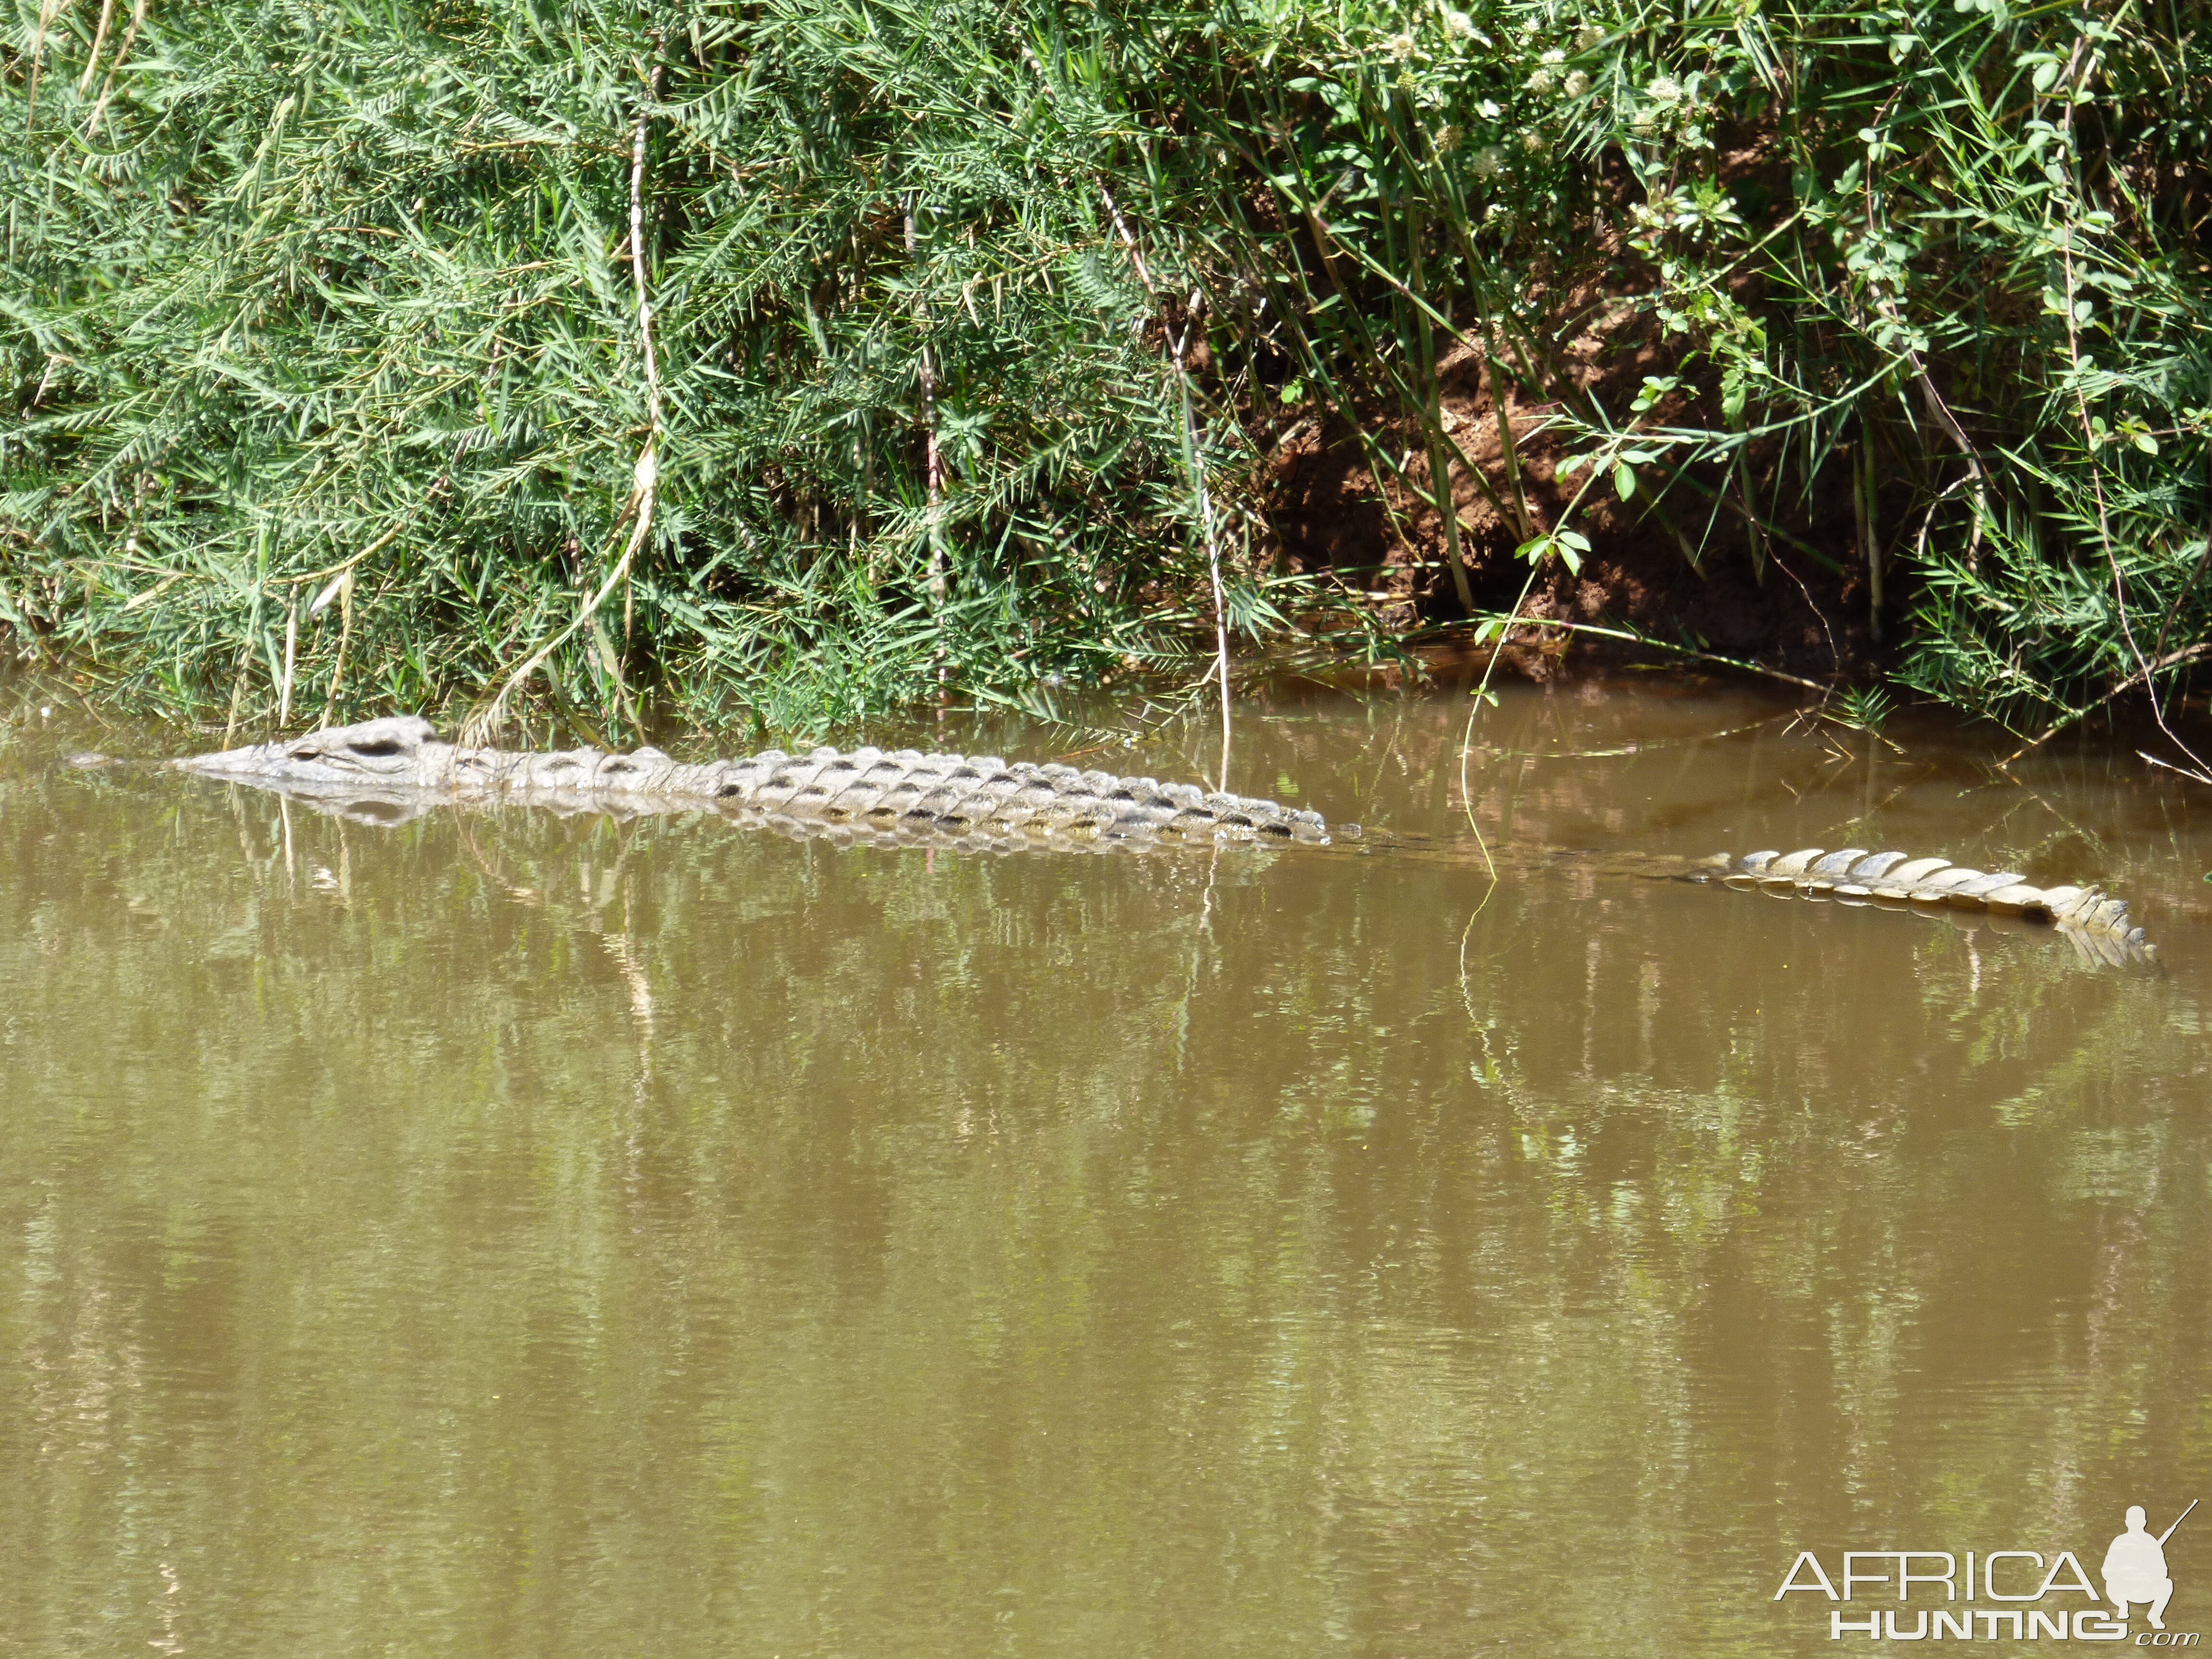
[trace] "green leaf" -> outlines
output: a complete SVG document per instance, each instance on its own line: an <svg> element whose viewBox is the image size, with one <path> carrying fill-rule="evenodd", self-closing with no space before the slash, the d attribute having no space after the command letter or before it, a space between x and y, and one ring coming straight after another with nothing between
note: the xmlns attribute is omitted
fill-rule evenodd
<svg viewBox="0 0 2212 1659"><path fill-rule="evenodd" d="M1613 474L1613 483L1618 496L1625 502L1633 497L1637 483L1637 476L1633 469L1624 461L1615 464Z"/></svg>
<svg viewBox="0 0 2212 1659"><path fill-rule="evenodd" d="M1571 574L1579 575L1583 555L1589 550L1590 544L1587 538L1575 531L1560 531L1536 536L1522 544L1516 553L1535 566L1547 555L1556 554Z"/></svg>

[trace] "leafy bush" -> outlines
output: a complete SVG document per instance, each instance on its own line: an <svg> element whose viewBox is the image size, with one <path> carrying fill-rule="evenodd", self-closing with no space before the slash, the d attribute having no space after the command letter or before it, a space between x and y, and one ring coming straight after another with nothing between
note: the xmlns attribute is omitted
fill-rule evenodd
<svg viewBox="0 0 2212 1659"><path fill-rule="evenodd" d="M1377 9L1334 32L1303 21L1266 50L1302 58L1303 74L1252 76L1254 108L1230 118L1306 243L1277 239L1289 316L1322 385L1352 381L1343 406L1385 385L1419 426L1429 463L1405 480L1418 493L1469 472L1534 556L1573 553L1523 501L1511 436L1486 480L1443 428L1436 362L1447 340L1554 408L1551 435L1583 503L1598 489L1656 510L1693 559L1717 540L1759 566L1778 538L1831 565L1859 567L1881 637L1885 569L1902 563L1917 594L1895 672L1908 684L1968 708L2042 724L2080 712L2068 700L2149 681L2166 688L2209 651L2212 248L2208 243L2212 49L2179 8L2010 6L2002 0L1879 7L1744 0L1705 13L1591 0L1585 4ZM1607 406L1562 348L1592 331L1615 345L1652 346L1662 360L1626 406ZM1394 461L1379 433L1369 443L1378 472Z"/></svg>
<svg viewBox="0 0 2212 1659"><path fill-rule="evenodd" d="M780 727L848 719L946 684L1003 696L1180 644L1204 561L1174 380L1133 253L1188 293L1168 224L1206 216L1143 167L1143 135L1120 90L1170 78L1143 16L1062 40L1011 29L1002 6L928 0L920 5L654 10L592 5L170 7L131 21L120 43L64 10L41 47L27 11L6 119L31 139L9 146L9 349L17 407L6 453L5 612L179 709L227 697L234 716L482 697L525 655L556 641L544 686L574 711L616 715L641 664L700 702L732 696ZM1245 559L1230 572L1229 610L1250 629L1279 624L1269 582ZM585 599L619 575L606 601L577 625Z"/></svg>
<svg viewBox="0 0 2212 1659"><path fill-rule="evenodd" d="M9 423L0 445L0 625L64 649L138 699L246 719L490 699L516 678L580 718L623 718L647 684L687 712L814 726L940 690L1036 702L1053 683L1195 650L1215 605L1250 636L1357 607L1356 589L1279 570L1255 463L1293 407L1320 404L1394 491L1446 497L1455 476L1489 496L1532 557L1579 556L1582 508L1607 492L1661 518L1692 556L1765 559L1781 544L1861 571L1903 634L1899 677L1954 702L2042 723L2132 683L2172 687L2209 647L2206 175L2212 55L2179 10L1743 1L1694 15L1616 0L1401 8L813 0L644 6L270 0L258 7L17 0L0 115ZM1468 368L1544 401L1571 499L1532 500L1514 430L1479 467L1446 415L1443 385ZM1640 392L1617 407L1570 347L1589 337L1656 354ZM1438 550L1460 605L1477 603L1448 498Z"/></svg>

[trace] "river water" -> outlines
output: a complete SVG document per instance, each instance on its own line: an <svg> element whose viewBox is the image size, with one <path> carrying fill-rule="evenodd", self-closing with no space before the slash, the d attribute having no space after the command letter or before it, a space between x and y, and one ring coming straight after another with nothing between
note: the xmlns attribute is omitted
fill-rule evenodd
<svg viewBox="0 0 2212 1659"><path fill-rule="evenodd" d="M1467 778L1501 874L1492 884L1467 835L1458 756L1467 698L1280 691L1239 707L1230 783L1368 826L1356 846L1101 857L838 850L702 822L449 812L381 831L181 775L62 767L68 750L184 753L209 739L24 711L0 740L0 1652L31 1655L1121 1656L1823 1653L1870 1647L1859 1620L1945 1608L2003 1646L2012 1610L2079 1612L2130 1503L2159 1530L2212 1485L2211 796L2091 744L1990 770L1996 738L1905 723L1877 738L1798 722L1756 690L1643 680L1508 693L1482 720ZM2164 952L2155 971L2088 967L2061 939L1611 874L1610 856L1807 845L1896 847L2125 894ZM1119 749L1058 726L948 725L942 744L1188 779L1217 763L1203 719ZM2212 1505L2170 1539L2171 1631L2212 1630ZM1951 1555L1952 1585L1865 1583L1832 1603L1814 1582L1887 1549Z"/></svg>

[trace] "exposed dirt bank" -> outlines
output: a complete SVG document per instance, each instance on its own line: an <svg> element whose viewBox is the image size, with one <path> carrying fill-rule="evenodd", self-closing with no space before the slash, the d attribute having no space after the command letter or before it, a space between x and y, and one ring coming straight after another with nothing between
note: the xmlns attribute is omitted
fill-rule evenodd
<svg viewBox="0 0 2212 1659"><path fill-rule="evenodd" d="M1521 612L1531 618L1621 625L1826 683L1867 678L1881 665L1857 523L1843 480L1825 478L1782 520L1790 543L1765 535L1757 559L1743 515L1731 495L1717 500L1686 483L1657 503L1642 493L1624 502L1603 483L1588 491L1573 522L1593 543L1578 575L1550 560ZM1332 571L1384 604L1387 620L1404 631L1464 616L1448 565L1444 525L1427 492L1429 472L1419 428L1407 422L1389 427L1382 447L1408 457L1401 477L1382 475L1348 426L1316 417L1285 422L1271 459L1269 514L1295 568ZM1528 572L1514 551L1522 538L1500 482L1508 477L1489 377L1464 347L1441 366L1445 429L1488 482L1487 491L1455 464L1452 490L1476 611L1502 612L1513 604ZM1534 529L1556 528L1583 478L1557 474L1566 451L1545 424L1556 406L1521 401L1510 386L1505 395L1524 498ZM1661 360L1651 349L1590 338L1574 351L1576 379L1608 404L1624 404ZM1883 634L1895 639L1912 602L1911 572L1885 554ZM1545 647L1511 653L1516 665L1540 678L1553 671L1566 641L1558 635ZM1605 642L1583 637L1577 652L1607 652Z"/></svg>

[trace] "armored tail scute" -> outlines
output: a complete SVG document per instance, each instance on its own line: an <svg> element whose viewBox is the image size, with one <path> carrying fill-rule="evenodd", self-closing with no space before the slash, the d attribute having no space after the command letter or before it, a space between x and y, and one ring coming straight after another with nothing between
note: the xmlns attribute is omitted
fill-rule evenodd
<svg viewBox="0 0 2212 1659"><path fill-rule="evenodd" d="M2150 959L2156 954L2141 927L2130 925L2126 902L2106 896L2094 887L2032 885L2017 872L1987 872L1936 857L1912 858L1903 853L1849 848L1831 852L1816 847L1788 853L1769 850L1710 860L1702 877L1736 888L1842 902L1973 912L2051 926L2068 934L2087 956L2115 963Z"/></svg>

